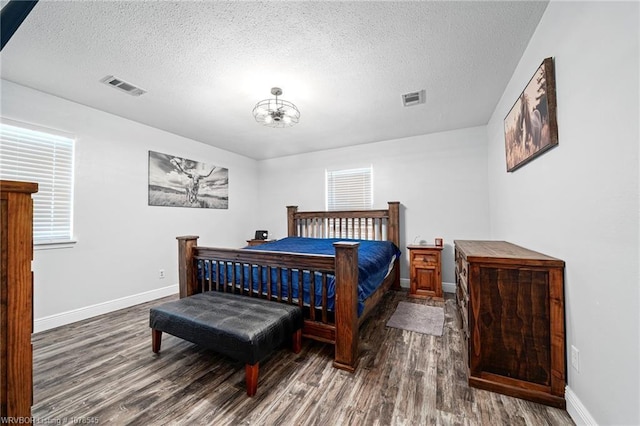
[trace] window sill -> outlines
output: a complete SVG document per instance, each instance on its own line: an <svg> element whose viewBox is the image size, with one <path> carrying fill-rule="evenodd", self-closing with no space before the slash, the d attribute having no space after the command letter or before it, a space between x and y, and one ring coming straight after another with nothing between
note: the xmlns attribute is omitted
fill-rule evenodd
<svg viewBox="0 0 640 426"><path fill-rule="evenodd" d="M38 251L41 250L46 250L59 249L72 248L78 242L75 240L50 240L52 241L47 241L34 243L34 250Z"/></svg>

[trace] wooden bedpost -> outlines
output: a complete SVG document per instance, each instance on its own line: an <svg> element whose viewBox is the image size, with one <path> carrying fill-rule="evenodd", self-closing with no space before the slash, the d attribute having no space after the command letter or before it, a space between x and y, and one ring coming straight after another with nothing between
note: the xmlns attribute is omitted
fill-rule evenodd
<svg viewBox="0 0 640 426"><path fill-rule="evenodd" d="M297 213L298 206L287 206L287 215L288 231L288 235L289 237L293 237L298 236L297 233L295 218L295 214Z"/></svg>
<svg viewBox="0 0 640 426"><path fill-rule="evenodd" d="M400 203L396 201L391 201L393 202L388 202L389 218L388 227L388 236L387 240L393 242L396 246L400 247L400 241L399 218L399 205Z"/></svg>
<svg viewBox="0 0 640 426"><path fill-rule="evenodd" d="M394 243L400 249L400 240L399 217L399 207L400 203L396 201L388 202L389 215L388 230L388 240ZM394 270L395 277L391 288L395 290L401 290L400 281L400 270L399 259L396 258Z"/></svg>
<svg viewBox="0 0 640 426"><path fill-rule="evenodd" d="M179 291L180 299L194 294L198 292L197 285L196 268L193 259L193 251L197 244L198 236L181 236L177 237L178 242L178 255L179 277Z"/></svg>
<svg viewBox="0 0 640 426"><path fill-rule="evenodd" d="M336 284L335 289L335 314L336 336L334 367L349 371L354 373L358 360L358 322L357 307L358 301L357 297L358 279L358 249L359 243L342 241L333 243L336 252L335 265Z"/></svg>

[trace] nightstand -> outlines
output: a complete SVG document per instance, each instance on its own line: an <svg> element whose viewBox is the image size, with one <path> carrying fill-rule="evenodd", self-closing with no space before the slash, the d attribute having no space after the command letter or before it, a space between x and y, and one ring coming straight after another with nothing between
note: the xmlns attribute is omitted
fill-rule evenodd
<svg viewBox="0 0 640 426"><path fill-rule="evenodd" d="M410 269L410 286L409 297L420 298L431 298L439 300L443 300L442 282L441 273L441 254L443 247L431 245L407 245L409 251Z"/></svg>
<svg viewBox="0 0 640 426"><path fill-rule="evenodd" d="M249 239L251 240L246 240L249 247L256 246L269 242L273 241L274 240L269 240L253 239Z"/></svg>

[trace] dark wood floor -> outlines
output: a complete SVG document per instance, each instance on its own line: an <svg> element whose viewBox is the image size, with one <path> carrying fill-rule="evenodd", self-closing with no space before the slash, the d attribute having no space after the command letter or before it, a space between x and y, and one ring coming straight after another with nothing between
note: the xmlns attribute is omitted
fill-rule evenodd
<svg viewBox="0 0 640 426"><path fill-rule="evenodd" d="M150 307L176 297L162 299L34 335L34 398L33 417L71 423L72 419L120 425L204 424L209 425L429 425L434 424L503 425L561 425L573 423L565 411L485 391L469 388L466 381L458 320L455 313L455 300L448 296L445 302L445 328L442 338L385 327L386 322L400 300L406 300L406 292L392 292L381 301L381 308L362 326L360 347L363 356L355 375L331 367L333 346L305 340L301 353L295 354L284 347L261 364L258 392L252 399L245 396L244 365L166 334L163 338L162 350L159 356L152 353L148 320Z"/></svg>

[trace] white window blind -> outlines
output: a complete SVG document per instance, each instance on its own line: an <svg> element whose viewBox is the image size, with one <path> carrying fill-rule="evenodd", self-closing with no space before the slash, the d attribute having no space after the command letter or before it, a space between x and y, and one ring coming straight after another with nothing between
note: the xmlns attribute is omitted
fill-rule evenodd
<svg viewBox="0 0 640 426"><path fill-rule="evenodd" d="M30 125L20 126L8 124L9 120L3 119L0 123L0 179L38 182L38 192L33 195L34 207L34 244L41 244L72 241L73 194L73 168L75 139L51 133L43 129L39 130Z"/></svg>
<svg viewBox="0 0 640 426"><path fill-rule="evenodd" d="M331 211L342 210L366 210L372 208L372 192L373 188L372 179L372 167L354 169L326 171L327 199L327 210Z"/></svg>

